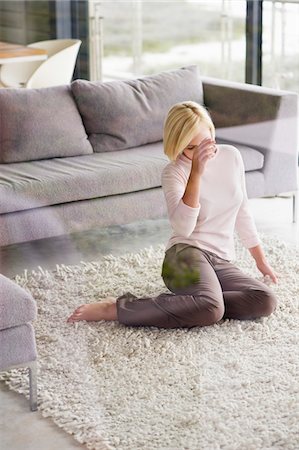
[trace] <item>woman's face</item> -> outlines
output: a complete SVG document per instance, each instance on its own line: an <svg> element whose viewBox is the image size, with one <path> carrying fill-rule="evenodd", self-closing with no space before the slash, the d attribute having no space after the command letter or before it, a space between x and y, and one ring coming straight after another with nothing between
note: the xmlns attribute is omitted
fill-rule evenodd
<svg viewBox="0 0 299 450"><path fill-rule="evenodd" d="M200 123L198 127L198 132L194 138L189 142L188 146L184 149L183 153L190 159L194 158L193 157L193 152L194 146L196 146L200 144L205 138L208 138L213 139L210 128L205 124L204 123Z"/></svg>

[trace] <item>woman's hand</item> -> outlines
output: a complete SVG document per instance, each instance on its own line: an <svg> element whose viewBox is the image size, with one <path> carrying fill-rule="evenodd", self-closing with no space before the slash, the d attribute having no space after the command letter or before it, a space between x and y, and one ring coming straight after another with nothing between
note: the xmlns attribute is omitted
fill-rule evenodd
<svg viewBox="0 0 299 450"><path fill-rule="evenodd" d="M269 275L272 280L275 284L278 282L278 278L277 280L278 275L269 264L265 261L266 262L261 262L257 263L257 267L258 269L264 276Z"/></svg>
<svg viewBox="0 0 299 450"><path fill-rule="evenodd" d="M256 265L258 269L264 276L268 275L274 283L277 283L277 279L278 275L273 269L267 261L266 257L263 251L261 244L256 245L256 246L249 248L249 250L253 258L255 259Z"/></svg>
<svg viewBox="0 0 299 450"><path fill-rule="evenodd" d="M216 149L215 141L210 138L206 138L201 141L199 145L194 146L194 150L192 162L192 170L196 172L197 174L201 175L204 171L207 161L213 157L217 148Z"/></svg>

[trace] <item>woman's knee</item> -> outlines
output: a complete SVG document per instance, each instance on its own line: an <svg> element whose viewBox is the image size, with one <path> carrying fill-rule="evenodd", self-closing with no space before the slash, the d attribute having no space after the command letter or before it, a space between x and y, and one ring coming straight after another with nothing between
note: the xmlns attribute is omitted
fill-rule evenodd
<svg viewBox="0 0 299 450"><path fill-rule="evenodd" d="M199 302L197 303L200 304L200 308L198 310L194 315L193 319L194 325L192 326L205 326L212 325L216 323L221 320L224 314L225 309L223 299L224 298L208 297L204 295L194 295L193 297L195 302Z"/></svg>
<svg viewBox="0 0 299 450"><path fill-rule="evenodd" d="M263 296L263 311L265 316L269 316L270 315L276 310L278 303L278 302L277 298L273 292L268 291L264 291Z"/></svg>
<svg viewBox="0 0 299 450"><path fill-rule="evenodd" d="M200 293L198 288L193 290L189 288L187 289L181 288L171 291L178 296L177 301L178 308L176 312L180 315L183 326L191 327L198 326L205 326L214 324L221 320L224 314L225 309L222 291L217 292L209 291Z"/></svg>
<svg viewBox="0 0 299 450"><path fill-rule="evenodd" d="M262 289L254 289L254 305L257 316L258 317L270 316L276 309L278 304L277 298L274 293L270 290L260 288Z"/></svg>
<svg viewBox="0 0 299 450"><path fill-rule="evenodd" d="M218 305L212 307L212 309L208 309L208 318L210 322L210 324L214 324L220 321L224 315L225 309L223 302L221 304L219 301Z"/></svg>

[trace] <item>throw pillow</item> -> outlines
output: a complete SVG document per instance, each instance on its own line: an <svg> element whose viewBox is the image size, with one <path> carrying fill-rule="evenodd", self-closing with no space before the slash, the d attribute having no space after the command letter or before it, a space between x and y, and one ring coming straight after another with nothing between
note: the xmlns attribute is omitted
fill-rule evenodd
<svg viewBox="0 0 299 450"><path fill-rule="evenodd" d="M104 152L125 149L159 141L163 138L163 125L168 111L174 104L182 101L191 100L203 103L203 94L202 85L197 66L193 65L175 70L162 72L158 74L130 80L103 82L92 82L84 80L76 80L71 84L71 88L92 146L95 152Z"/></svg>
<svg viewBox="0 0 299 450"><path fill-rule="evenodd" d="M46 88L32 89L0 89L0 163L8 163L80 155L93 153L92 149L84 128L81 117L78 111L69 86L65 85Z"/></svg>

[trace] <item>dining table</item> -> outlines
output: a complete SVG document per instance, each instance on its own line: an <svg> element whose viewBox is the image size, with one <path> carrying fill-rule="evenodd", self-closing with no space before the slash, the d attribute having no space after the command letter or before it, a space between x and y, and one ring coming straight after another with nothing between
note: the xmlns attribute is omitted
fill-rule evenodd
<svg viewBox="0 0 299 450"><path fill-rule="evenodd" d="M39 61L47 59L47 54L46 50L37 48L29 47L25 45L17 44L6 42L0 41L0 65L2 64L35 61Z"/></svg>

